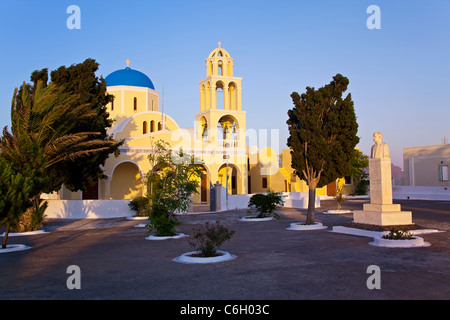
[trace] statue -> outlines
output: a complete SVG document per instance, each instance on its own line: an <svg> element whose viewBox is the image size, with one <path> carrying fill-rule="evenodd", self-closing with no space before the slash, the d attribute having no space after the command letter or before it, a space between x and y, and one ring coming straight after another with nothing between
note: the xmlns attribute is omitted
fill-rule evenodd
<svg viewBox="0 0 450 320"><path fill-rule="evenodd" d="M390 157L389 152L389 145L381 141L383 136L380 132L375 132L373 135L373 139L375 143L372 147L371 150L371 159L378 158L388 158Z"/></svg>
<svg viewBox="0 0 450 320"><path fill-rule="evenodd" d="M371 158L369 161L370 187L370 203L363 204L363 210L354 210L354 222L365 225L389 226L406 225L412 224L412 215L410 211L401 211L401 205L393 203L391 169L391 160L389 154L389 148L387 144L382 141L382 134L376 131L373 135L374 144L371 149Z"/></svg>

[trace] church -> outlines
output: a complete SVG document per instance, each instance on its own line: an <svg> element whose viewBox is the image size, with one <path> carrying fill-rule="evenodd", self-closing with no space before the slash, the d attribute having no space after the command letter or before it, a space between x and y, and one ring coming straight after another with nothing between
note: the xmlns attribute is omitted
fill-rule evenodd
<svg viewBox="0 0 450 320"><path fill-rule="evenodd" d="M206 59L206 76L199 81L199 110L194 116L194 128L183 128L177 124L176 119L162 110L161 95L155 88L153 81L144 73L129 67L130 61L126 61L128 67L110 73L105 79L108 93L114 96L113 102L107 105L110 116L114 121L109 133L114 139L126 141L120 148L120 155L110 155L105 164L103 169L107 179L101 180L84 192L71 192L63 186L58 193L58 198L68 200L99 200L132 199L145 194L145 174L151 170L148 155L152 150L153 144L160 140L166 141L175 152L181 148L184 152L201 159L203 175L198 192L193 198L194 205L207 205L210 201L210 191L212 186L218 182L224 186L229 194L247 194L271 191L280 192L308 192L307 184L292 172L290 149L285 149L278 155L274 149L268 147L258 150L257 146L247 146L246 110L242 103L242 78L236 76L233 59L227 50L221 47L220 41L218 47L211 51ZM317 189L317 195L331 195L337 189L336 185Z"/></svg>

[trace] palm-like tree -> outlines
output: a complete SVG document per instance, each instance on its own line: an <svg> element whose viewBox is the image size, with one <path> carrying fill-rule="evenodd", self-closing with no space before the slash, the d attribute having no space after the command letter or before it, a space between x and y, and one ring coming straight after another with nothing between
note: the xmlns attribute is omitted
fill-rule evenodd
<svg viewBox="0 0 450 320"><path fill-rule="evenodd" d="M32 197L36 212L45 210L40 203L40 194L47 189L47 185L54 181L49 181L52 169L63 162L72 161L100 152L115 150L122 143L111 139L102 139L100 132L76 132L77 122L96 118L95 110L89 109L88 104L75 105L78 95L64 92L63 88L51 83L47 87L39 80L32 91L24 82L20 90L16 89L13 96L11 112L11 134L5 126L0 142L0 151L3 157L12 164L16 171L26 176L33 172L35 183ZM33 171L24 172L20 169L31 167Z"/></svg>

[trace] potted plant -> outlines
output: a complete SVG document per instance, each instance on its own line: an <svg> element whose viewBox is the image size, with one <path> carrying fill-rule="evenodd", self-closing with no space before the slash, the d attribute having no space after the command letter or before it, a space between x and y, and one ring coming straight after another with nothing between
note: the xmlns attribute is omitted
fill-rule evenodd
<svg viewBox="0 0 450 320"><path fill-rule="evenodd" d="M217 220L215 224L211 224L208 222L193 229L193 240L188 242L196 251L188 252L174 259L174 261L184 263L213 263L227 261L237 257L225 251L219 250L220 246L225 242L231 239L235 232L222 225Z"/></svg>
<svg viewBox="0 0 450 320"><path fill-rule="evenodd" d="M275 219L279 219L279 215L274 211L281 205L283 205L283 197L281 192L274 193L276 192L269 191L267 194L254 194L250 199L248 205L249 208L255 208L259 215L253 216L248 216L241 219L243 221L263 221Z"/></svg>

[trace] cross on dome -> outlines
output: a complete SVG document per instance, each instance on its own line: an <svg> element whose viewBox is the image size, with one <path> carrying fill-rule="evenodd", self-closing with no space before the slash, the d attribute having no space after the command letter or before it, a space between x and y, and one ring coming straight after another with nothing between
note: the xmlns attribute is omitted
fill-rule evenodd
<svg viewBox="0 0 450 320"><path fill-rule="evenodd" d="M127 63L127 67L129 67L130 61L128 58L125 62Z"/></svg>

